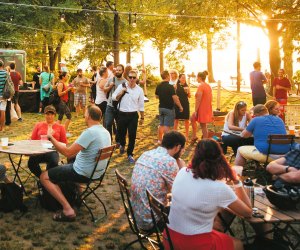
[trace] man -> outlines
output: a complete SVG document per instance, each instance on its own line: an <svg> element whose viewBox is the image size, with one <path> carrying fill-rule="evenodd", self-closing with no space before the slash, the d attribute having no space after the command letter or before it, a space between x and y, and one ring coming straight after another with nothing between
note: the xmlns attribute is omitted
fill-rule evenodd
<svg viewBox="0 0 300 250"><path fill-rule="evenodd" d="M179 111L182 112L183 108L181 104L173 86L169 84L170 78L169 72L164 70L161 74L161 76L163 81L157 86L155 92L156 98L160 99L159 100L159 115L160 123L158 129L158 144L160 144L164 133L166 133L171 129L169 128L174 126L175 114L174 103L179 107Z"/></svg>
<svg viewBox="0 0 300 250"><path fill-rule="evenodd" d="M273 134L286 134L285 126L281 118L273 115L269 115L267 108L263 104L259 104L254 107L253 111L255 116L255 118L251 120L246 129L242 131L241 136L245 138L248 138L253 135L254 139L254 146L242 146L238 148L237 155L235 160L234 165L243 166L247 160L255 160L261 162L265 162L269 144L267 143L268 135ZM271 154L284 154L288 152L290 148L290 145L272 145Z"/></svg>
<svg viewBox="0 0 300 250"><path fill-rule="evenodd" d="M288 95L287 94L290 89L291 89L291 85L289 79L286 78L284 69L279 69L278 73L278 77L275 78L273 82L273 96L276 100L278 102L282 105L287 104Z"/></svg>
<svg viewBox="0 0 300 250"><path fill-rule="evenodd" d="M266 93L263 84L267 83L268 81L265 75L260 71L261 69L261 63L259 62L255 62L253 65L254 69L255 70L250 73L250 81L252 93L252 96L253 106L255 106L258 104L265 104L266 100Z"/></svg>
<svg viewBox="0 0 300 250"><path fill-rule="evenodd" d="M10 76L14 85L15 93L12 99L12 101L18 117L18 121L22 122L23 120L22 121L21 109L18 102L19 100L19 86L22 85L23 85L23 80L22 82L21 74L15 70L16 67L15 63L11 63L10 66Z"/></svg>
<svg viewBox="0 0 300 250"><path fill-rule="evenodd" d="M291 183L300 184L300 149L296 149L289 152L283 157L271 162L267 165L267 171L274 175L276 175L284 182Z"/></svg>
<svg viewBox="0 0 300 250"><path fill-rule="evenodd" d="M0 62L0 131L2 131L4 127L5 119L5 113L7 102L7 100L5 99L3 99L3 92L6 81L7 73L5 69L4 68L4 63L1 59Z"/></svg>
<svg viewBox="0 0 300 250"><path fill-rule="evenodd" d="M135 144L136 134L138 123L139 116L138 115L138 111L140 114L140 125L142 125L144 121L144 94L142 88L136 84L137 80L137 74L135 71L131 70L128 75L129 82L118 86L112 96L113 101L119 101L118 122L118 131L120 147L120 153L123 154L125 150L126 138L127 132L128 130L129 140L127 150L128 161L133 164L135 161L133 157L133 152Z"/></svg>
<svg viewBox="0 0 300 250"><path fill-rule="evenodd" d="M48 137L55 147L58 152L69 158L76 156L74 163L64 165L56 167L42 173L40 177L41 183L56 200L62 205L63 209L60 213L54 215L53 220L58 221L74 221L76 216L74 209L70 205L63 194L57 183L64 181L69 181L77 183L86 183L89 179L95 165L95 159L100 148L106 147L112 144L108 131L100 124L101 116L102 116L101 111L97 106L93 105L87 108L85 115L85 121L88 127L71 146L67 147L67 146L57 141L52 135L51 131L48 130ZM99 163L96 171L94 177L98 178L103 172L107 162L107 159Z"/></svg>
<svg viewBox="0 0 300 250"><path fill-rule="evenodd" d="M4 165L0 165L0 182L2 182L2 181L6 183L10 183L11 181L7 178L6 173L6 167Z"/></svg>
<svg viewBox="0 0 300 250"><path fill-rule="evenodd" d="M109 79L108 80L104 87L104 92L107 93L108 99L107 101L107 105L105 115L105 127L109 132L112 137L112 128L114 121L117 117L117 111L114 106L113 104L112 95L119 85L123 84L121 83L127 84L127 80L123 77L124 67L122 64L118 64L116 68L115 76ZM116 131L116 136L115 140L117 144L119 144L118 133L118 131Z"/></svg>
<svg viewBox="0 0 300 250"><path fill-rule="evenodd" d="M131 181L131 200L137 223L142 229L148 230L153 227L148 199L147 200L146 189L147 189L156 197L163 202L167 201L167 195L171 190L173 182L180 168L185 166L185 163L179 158L183 152L185 144L185 139L184 135L176 131L171 131L173 132L166 133L163 138L162 145L155 149L143 153L137 161L133 170Z"/></svg>
<svg viewBox="0 0 300 250"><path fill-rule="evenodd" d="M78 118L80 111L81 108L83 112L83 117L85 114L85 110L87 99L87 88L91 86L90 85L88 79L85 77L83 75L82 69L78 69L77 72L77 77L73 79L72 83L75 88L74 100L74 104L76 109L76 115Z"/></svg>
<svg viewBox="0 0 300 250"><path fill-rule="evenodd" d="M108 70L108 79L115 77L114 76L114 71L113 73L114 69L114 63L111 61L107 61L106 66L106 67Z"/></svg>
<svg viewBox="0 0 300 250"><path fill-rule="evenodd" d="M41 70L39 66L36 66L36 71L33 76L33 81L32 81L34 89L39 90L40 90L40 80L39 82L40 78ZM41 108L42 110L42 107L40 101L40 95L37 95L37 103L35 112L37 112L38 113Z"/></svg>

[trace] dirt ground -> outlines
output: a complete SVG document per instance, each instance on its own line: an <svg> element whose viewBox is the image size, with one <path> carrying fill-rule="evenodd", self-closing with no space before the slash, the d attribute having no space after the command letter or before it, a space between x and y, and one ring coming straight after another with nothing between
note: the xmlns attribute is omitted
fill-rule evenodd
<svg viewBox="0 0 300 250"><path fill-rule="evenodd" d="M77 212L77 217L75 222L71 223L60 223L52 221L52 213L40 207L37 197L37 188L34 179L30 178L25 186L27 190L31 191L30 195L24 198L25 203L29 209L27 213L20 217L21 214L17 211L5 214L0 211L0 249L123 249L125 245L136 238L130 231L116 180L114 171L117 169L130 181L133 165L130 165L124 155L120 155L117 149L113 156L108 170L104 179L103 184L98 193L106 205L108 212L108 216L96 224L91 222L89 213L83 206ZM156 118L158 107L158 103L154 96L154 89L149 89L149 102L145 104L145 122L143 126L138 128L138 132L135 150L134 149L136 159L145 151L155 147L157 133L158 119ZM13 122L10 127L6 127L5 132L1 132L0 137L8 136L10 141L15 141L29 138L32 129L35 123L44 119L43 115L24 113L23 116L24 122ZM251 95L247 93L238 94L234 92L222 91L221 104L221 110L230 110L237 101L244 100L251 104L250 99ZM70 125L70 132L74 135L69 139L69 143L75 142L75 140L85 128L84 118L75 118ZM10 177L13 177L13 170L6 154L0 154L0 162L6 165ZM183 158L188 162L191 158L193 150L193 145L188 144L185 152ZM104 212L101 206L92 199L88 201L94 205L96 215L101 216ZM24 157L21 165L26 169L28 158ZM238 233L241 229L237 219L234 227ZM216 108L216 92L214 89L214 102L213 107ZM191 111L193 110L194 104L194 98L191 98ZM136 243L132 249L141 249ZM184 128L182 123L180 129L182 132ZM22 172L22 178L26 177L24 172ZM196 88L191 90L195 92Z"/></svg>

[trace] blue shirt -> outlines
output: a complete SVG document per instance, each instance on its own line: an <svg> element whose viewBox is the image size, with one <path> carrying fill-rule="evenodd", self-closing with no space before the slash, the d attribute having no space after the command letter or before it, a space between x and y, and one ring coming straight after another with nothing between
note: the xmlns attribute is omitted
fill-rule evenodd
<svg viewBox="0 0 300 250"><path fill-rule="evenodd" d="M267 80L264 74L260 71L252 71L250 74L250 81L252 93L252 95L254 98L258 98L265 97L266 95L265 90L263 86L263 82Z"/></svg>
<svg viewBox="0 0 300 250"><path fill-rule="evenodd" d="M268 150L268 135L275 134L286 134L286 131L285 126L281 118L271 115L266 115L268 116L264 116L256 117L250 121L250 122L246 129L249 132L253 134L254 138L254 145L259 151L260 152L264 154L267 154ZM290 149L290 145L280 145L272 144L271 149L271 153L274 154L283 154L287 153Z"/></svg>
<svg viewBox="0 0 300 250"><path fill-rule="evenodd" d="M83 132L75 142L84 148L77 154L75 161L73 165L75 172L86 177L90 178L91 175L96 163L95 159L97 156L100 149L111 145L111 137L108 131L101 125L95 125L90 127ZM107 164L107 160L101 160L98 164L97 168L94 174L94 179L99 178L103 172Z"/></svg>

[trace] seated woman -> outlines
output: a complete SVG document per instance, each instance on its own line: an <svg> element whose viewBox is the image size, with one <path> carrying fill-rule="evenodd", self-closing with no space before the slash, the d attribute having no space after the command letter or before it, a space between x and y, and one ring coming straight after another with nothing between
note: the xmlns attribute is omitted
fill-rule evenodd
<svg viewBox="0 0 300 250"><path fill-rule="evenodd" d="M251 120L251 116L247 111L247 105L245 102L241 101L236 103L233 110L228 113L225 119L224 128L224 132L222 134L222 140L223 144L222 145L223 153L226 154L227 152L227 146L231 147L234 152L234 155L236 155L238 147L240 146L247 145L253 145L253 137L245 138L227 133L225 131L228 131L232 133L237 132L241 133L246 127L247 125Z"/></svg>
<svg viewBox="0 0 300 250"><path fill-rule="evenodd" d="M252 213L250 201L242 185L226 160L218 143L211 139L203 139L196 146L190 168L182 168L178 173L174 181L172 188L172 202L169 217L169 229L174 247L177 250L181 249L188 250L194 249L203 250L213 249L218 250L224 250L243 249L242 243L237 239L233 238L226 234L213 230L214 219L219 211L223 208L229 208L235 213L243 217L250 217ZM234 182L234 191L222 181L224 179ZM169 249L167 241L164 239L164 245Z"/></svg>
<svg viewBox="0 0 300 250"><path fill-rule="evenodd" d="M32 132L31 139L34 140L40 140L42 135L47 135L49 129L52 133L53 137L60 142L67 144L66 134L65 127L55 122L56 110L54 106L50 105L45 107L44 111L45 115L45 121L37 123L34 128ZM59 154L55 151L41 155L33 156L29 157L28 166L30 170L35 176L39 178L42 172L39 163L47 163L47 170L54 167L58 166Z"/></svg>
<svg viewBox="0 0 300 250"><path fill-rule="evenodd" d="M238 148L237 156L236 156L234 164L240 166L244 166L246 160L253 160L261 162L265 162L266 160L269 145L267 139L270 134L286 134L285 126L282 120L278 116L270 115L267 109L263 104L259 104L254 107L253 111L255 116L251 121L247 127L242 133L241 136L245 138L250 138L253 134L254 140L254 146L242 146ZM290 149L290 145L286 144L281 145L277 144L272 146L270 154L283 154L287 153ZM269 160L272 160L271 156Z"/></svg>
<svg viewBox="0 0 300 250"><path fill-rule="evenodd" d="M0 182L2 182L2 181L6 183L10 183L11 181L7 178L6 173L6 167L4 165L0 165Z"/></svg>
<svg viewBox="0 0 300 250"><path fill-rule="evenodd" d="M280 105L277 101L273 100L269 100L269 101L265 103L266 108L267 108L270 115L279 116L280 116Z"/></svg>

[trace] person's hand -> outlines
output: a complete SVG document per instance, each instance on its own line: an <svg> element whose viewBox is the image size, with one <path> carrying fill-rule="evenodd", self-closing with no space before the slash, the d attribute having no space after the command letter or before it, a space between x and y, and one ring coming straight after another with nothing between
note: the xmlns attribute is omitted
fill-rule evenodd
<svg viewBox="0 0 300 250"><path fill-rule="evenodd" d="M144 119L139 119L139 125L143 125L144 121Z"/></svg>
<svg viewBox="0 0 300 250"><path fill-rule="evenodd" d="M186 167L186 163L180 158L179 158L177 159L176 160L177 164L180 170L182 167Z"/></svg>
<svg viewBox="0 0 300 250"><path fill-rule="evenodd" d="M112 82L108 85L111 87L113 87L115 85L114 82Z"/></svg>
<svg viewBox="0 0 300 250"><path fill-rule="evenodd" d="M183 107L180 107L179 110L179 112L183 112Z"/></svg>

